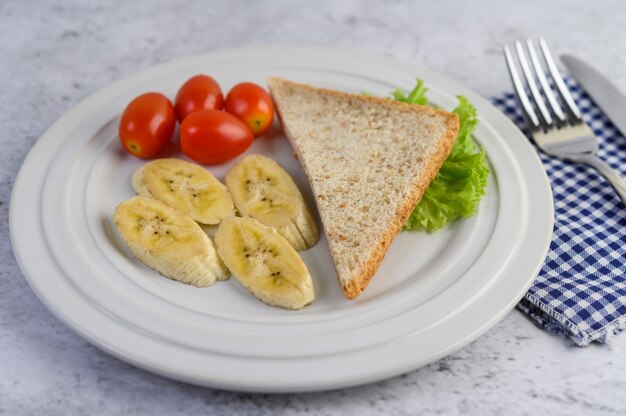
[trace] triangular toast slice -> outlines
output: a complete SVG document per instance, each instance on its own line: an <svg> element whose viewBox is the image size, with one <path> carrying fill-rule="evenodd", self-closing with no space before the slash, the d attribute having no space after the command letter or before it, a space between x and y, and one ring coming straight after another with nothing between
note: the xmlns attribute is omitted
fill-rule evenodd
<svg viewBox="0 0 626 416"><path fill-rule="evenodd" d="M268 82L282 126L309 180L326 234L329 248L343 293L347 299L355 298L363 291L378 268L390 245L435 176L454 145L459 129L459 121L456 114L424 106L412 105L380 98L316 88L277 78L269 78Z"/></svg>

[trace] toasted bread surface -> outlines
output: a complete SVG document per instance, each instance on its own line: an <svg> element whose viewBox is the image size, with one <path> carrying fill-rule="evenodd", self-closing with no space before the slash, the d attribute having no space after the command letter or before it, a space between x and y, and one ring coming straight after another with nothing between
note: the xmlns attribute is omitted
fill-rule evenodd
<svg viewBox="0 0 626 416"><path fill-rule="evenodd" d="M268 82L283 129L309 179L327 238L329 248L341 287L346 298L353 299L363 291L380 265L392 242L434 178L453 147L459 130L459 119L455 114L425 106L412 105L380 98L317 88L271 77Z"/></svg>

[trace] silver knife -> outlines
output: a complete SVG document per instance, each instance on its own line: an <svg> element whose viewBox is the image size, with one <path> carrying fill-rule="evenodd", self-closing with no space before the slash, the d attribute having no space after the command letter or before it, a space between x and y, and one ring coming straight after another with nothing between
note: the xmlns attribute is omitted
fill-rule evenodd
<svg viewBox="0 0 626 416"><path fill-rule="evenodd" d="M570 55L562 55L561 60L567 68L570 74L583 88L591 97L623 135L626 137L626 96L613 84L595 69L583 61Z"/></svg>

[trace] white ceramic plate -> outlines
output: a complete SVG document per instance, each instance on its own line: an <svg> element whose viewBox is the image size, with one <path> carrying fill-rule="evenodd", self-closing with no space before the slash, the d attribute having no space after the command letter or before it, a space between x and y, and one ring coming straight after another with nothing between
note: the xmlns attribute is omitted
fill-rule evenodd
<svg viewBox="0 0 626 416"><path fill-rule="evenodd" d="M271 48L254 47L189 57L142 71L96 92L64 115L38 141L24 163L15 184L10 208L10 230L16 258L32 288L53 313L91 343L122 359L143 368L176 379L218 388L267 392L308 391L350 386L383 379L420 367L469 343L509 312L527 290L544 259L552 232L553 212L550 188L541 164L525 137L508 119L477 94L432 72L390 60L339 50L307 47ZM298 312L269 307L250 296L234 279L201 290L168 280L131 257L113 228L112 215L117 204L132 195L128 177L142 162L124 152L117 139L118 116L129 101L139 93L154 90L173 96L184 80L197 73L213 74L225 91L242 80L262 83L271 75L339 90L386 95L398 86L411 89L417 75L426 81L431 101L448 110L456 106L456 94L463 94L477 107L481 123L474 136L487 149L492 169L487 193L476 216L436 233L402 232L395 240L371 284L359 298L348 302L341 294L324 238L312 249L302 253L314 279L318 299L312 305ZM268 136L257 140L247 153L263 153L275 159L292 174L313 207L308 182L277 124ZM234 161L210 169L221 180ZM168 153L180 156L174 146Z"/></svg>

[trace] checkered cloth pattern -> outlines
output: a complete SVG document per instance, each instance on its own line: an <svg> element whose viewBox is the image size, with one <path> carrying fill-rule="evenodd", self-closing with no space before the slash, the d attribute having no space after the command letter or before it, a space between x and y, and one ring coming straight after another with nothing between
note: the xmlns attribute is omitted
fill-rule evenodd
<svg viewBox="0 0 626 416"><path fill-rule="evenodd" d="M524 312L542 327L551 332L569 337L578 346L585 346L594 341L605 343L613 336L626 328L626 208L608 182L592 168L555 159L537 151L547 172L553 192L555 212L555 223L551 244L545 263L532 286L517 307ZM597 155L626 178L626 140L579 86L568 78L567 83L586 121L599 139L600 147ZM509 92L493 99L493 103L506 114L530 137L514 95Z"/></svg>

